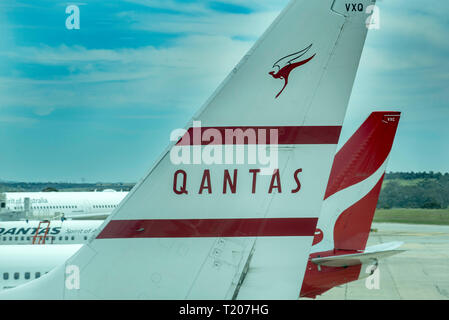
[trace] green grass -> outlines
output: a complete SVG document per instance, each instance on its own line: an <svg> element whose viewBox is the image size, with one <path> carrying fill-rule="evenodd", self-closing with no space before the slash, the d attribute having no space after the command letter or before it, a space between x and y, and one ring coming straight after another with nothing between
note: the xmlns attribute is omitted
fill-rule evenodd
<svg viewBox="0 0 449 320"><path fill-rule="evenodd" d="M398 223L421 224L444 225L449 225L449 209L377 209L374 218L374 222L387 222Z"/></svg>

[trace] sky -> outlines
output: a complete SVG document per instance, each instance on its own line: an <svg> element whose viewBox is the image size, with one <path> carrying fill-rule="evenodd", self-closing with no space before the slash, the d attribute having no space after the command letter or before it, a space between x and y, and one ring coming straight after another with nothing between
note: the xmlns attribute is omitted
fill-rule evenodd
<svg viewBox="0 0 449 320"><path fill-rule="evenodd" d="M229 0L217 1L133 0L87 1L79 2L2 0L0 4L0 145L0 179L17 181L90 182L137 182L169 144L170 131L184 126L289 1L283 0ZM449 172L449 42L447 38L449 2L436 0L378 0L380 29L369 31L344 123L340 145L349 137L373 110L401 111L402 115L387 171L432 171ZM80 29L66 29L66 7L75 4L80 9Z"/></svg>

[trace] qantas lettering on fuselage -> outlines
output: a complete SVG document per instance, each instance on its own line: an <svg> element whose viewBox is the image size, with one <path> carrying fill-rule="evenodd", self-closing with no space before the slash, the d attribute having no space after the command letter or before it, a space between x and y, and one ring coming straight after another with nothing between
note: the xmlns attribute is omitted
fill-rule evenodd
<svg viewBox="0 0 449 320"><path fill-rule="evenodd" d="M190 192L196 192L199 194L211 194L215 191L224 194L231 193L235 194L237 192L239 169L230 170L226 169L223 172L223 184L213 186L211 181L211 171L208 169L204 169L201 180L197 190L188 190L187 186L188 180L188 173L183 170L177 170L173 176L173 192L178 195L187 194ZM274 170L269 184L265 190L261 190L260 192L264 192L271 193L276 190L278 193L282 193L282 185L280 171L278 169ZM299 175L302 171L302 167L295 170L291 177L295 183L295 187L287 192L295 193L300 192L301 186ZM251 193L255 193L258 192L256 186L258 174L260 173L261 169L249 169L249 171L242 174L249 174L252 181Z"/></svg>
<svg viewBox="0 0 449 320"><path fill-rule="evenodd" d="M9 228L11 229L0 228L0 236L7 235L35 235L37 230L37 228L30 227L28 228ZM56 235L60 233L61 231L61 227L53 227L49 229L47 234L50 235ZM47 228L39 228L41 229L38 234L45 234Z"/></svg>

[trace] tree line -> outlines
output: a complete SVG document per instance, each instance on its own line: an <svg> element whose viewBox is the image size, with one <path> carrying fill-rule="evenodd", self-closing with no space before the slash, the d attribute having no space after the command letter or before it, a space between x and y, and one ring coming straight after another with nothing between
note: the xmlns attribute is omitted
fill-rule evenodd
<svg viewBox="0 0 449 320"><path fill-rule="evenodd" d="M377 207L385 209L396 208L416 208L437 209L449 207L449 173L431 172L389 172L385 176ZM111 189L129 191L135 185L132 183L68 183L63 182L59 183L51 182L44 183L38 182L0 182L0 192L6 192L19 191L23 192L52 191L101 191L105 189Z"/></svg>
<svg viewBox="0 0 449 320"><path fill-rule="evenodd" d="M443 174L439 172L435 173L431 171L429 172L391 172L386 174L377 207L386 209L393 208L415 208L438 209L449 207L449 173Z"/></svg>

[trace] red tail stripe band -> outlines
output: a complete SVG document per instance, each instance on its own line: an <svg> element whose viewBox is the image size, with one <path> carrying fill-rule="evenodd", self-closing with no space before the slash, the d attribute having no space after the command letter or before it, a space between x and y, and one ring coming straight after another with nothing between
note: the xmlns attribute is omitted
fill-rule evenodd
<svg viewBox="0 0 449 320"><path fill-rule="evenodd" d="M177 145L185 146L186 145L214 145L237 144L235 137L232 142L226 141L226 137L230 135L235 130L242 129L243 133L240 138L244 139L244 144L270 144L270 128L278 131L278 139L277 144L283 145L288 144L337 144L338 142L341 130L341 126L281 126L279 127L262 126L258 127L199 127L194 129L201 130L201 138L204 132L209 129L214 129L219 131L221 136L221 141L215 141L212 139L207 138L208 141L195 141L200 139L194 139L193 133L194 128L189 128L186 134L178 141ZM255 141L249 142L247 137L244 137L244 133L247 129L253 130L256 132ZM264 130L266 133L266 140L258 142L258 134L259 130Z"/></svg>
<svg viewBox="0 0 449 320"><path fill-rule="evenodd" d="M180 219L176 220L170 219L134 220L112 220L108 224L97 237L98 239L115 238L176 238L199 237L235 237L302 236L313 236L315 231L318 218L255 218L253 219Z"/></svg>

